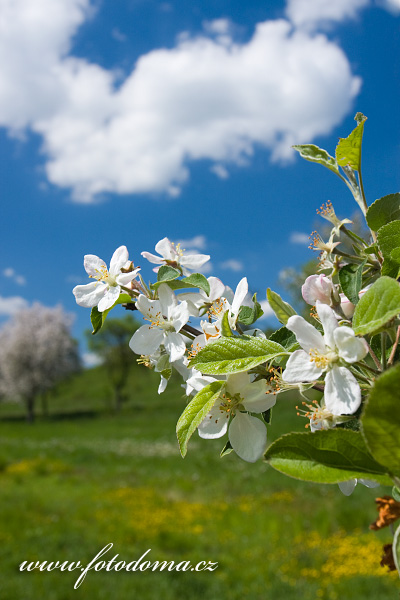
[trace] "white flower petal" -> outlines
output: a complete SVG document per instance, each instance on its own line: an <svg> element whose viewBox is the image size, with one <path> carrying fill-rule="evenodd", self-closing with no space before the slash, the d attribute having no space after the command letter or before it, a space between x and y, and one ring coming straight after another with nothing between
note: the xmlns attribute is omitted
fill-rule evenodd
<svg viewBox="0 0 400 600"><path fill-rule="evenodd" d="M166 388L169 380L161 375L160 383L158 389L158 394L160 394L164 392Z"/></svg>
<svg viewBox="0 0 400 600"><path fill-rule="evenodd" d="M107 287L104 283L96 281L88 284L75 286L73 290L72 290L78 305L88 308L91 308L98 305L99 302L105 293Z"/></svg>
<svg viewBox="0 0 400 600"><path fill-rule="evenodd" d="M248 462L255 462L262 456L265 450L267 438L267 433L265 424L260 420L250 415L242 413L236 413L229 427L229 439L233 449L239 457Z"/></svg>
<svg viewBox="0 0 400 600"><path fill-rule="evenodd" d="M380 484L374 481L368 479L360 478L357 481L363 485L369 488L374 488L379 487Z"/></svg>
<svg viewBox="0 0 400 600"><path fill-rule="evenodd" d="M157 328L153 328L149 325L143 325L133 335L129 343L130 348L136 353L140 355L152 355L159 347L163 343L164 335L162 331Z"/></svg>
<svg viewBox="0 0 400 600"><path fill-rule="evenodd" d="M344 326L343 327L339 327L335 330L334 335L335 343L338 349L339 356L348 363L353 363L363 359L368 354L368 347L366 341L362 338L357 338L353 330L350 327Z"/></svg>
<svg viewBox="0 0 400 600"><path fill-rule="evenodd" d="M165 260L176 260L177 259L175 248L167 237L165 237L156 244L155 248L156 252L160 254Z"/></svg>
<svg viewBox="0 0 400 600"><path fill-rule="evenodd" d="M114 303L118 300L120 293L120 286L110 286L98 304L98 311L102 312L112 307Z"/></svg>
<svg viewBox="0 0 400 600"><path fill-rule="evenodd" d="M286 325L287 328L295 334L298 342L303 349L308 353L311 349L315 349L324 354L326 351L326 347L321 333L301 316L296 315L290 317Z"/></svg>
<svg viewBox="0 0 400 600"><path fill-rule="evenodd" d="M198 432L199 436L205 439L214 439L222 437L226 433L229 420L229 414L225 411L220 411L220 401L218 400L217 402L203 420L198 427Z"/></svg>
<svg viewBox="0 0 400 600"><path fill-rule="evenodd" d="M164 345L166 350L170 356L171 363L181 358L184 354L186 350L185 342L183 338L179 333L171 332L166 332L164 338Z"/></svg>
<svg viewBox="0 0 400 600"><path fill-rule="evenodd" d="M329 278L323 274L313 275L308 277L302 287L302 295L305 302L311 305L315 305L317 300L326 304L330 304L332 294L334 290L333 284Z"/></svg>
<svg viewBox="0 0 400 600"><path fill-rule="evenodd" d="M179 332L184 325L188 322L190 316L189 312L189 308L187 302L182 302L177 306L173 307L173 308L170 312L170 318L176 332Z"/></svg>
<svg viewBox="0 0 400 600"><path fill-rule="evenodd" d="M95 255L89 255L84 255L84 267L89 276L95 277L102 273L102 272L107 271L107 266L105 262L101 259Z"/></svg>
<svg viewBox="0 0 400 600"><path fill-rule="evenodd" d="M227 390L230 395L234 395L237 393L241 394L241 390L245 387L250 383L250 378L248 373L246 371L228 375L227 380Z"/></svg>
<svg viewBox="0 0 400 600"><path fill-rule="evenodd" d="M195 391L196 393L202 390L205 386L214 381L218 381L216 379L208 376L203 375L198 371L191 369L192 375L187 379L186 384L186 395L189 396ZM188 373L190 371L187 369Z"/></svg>
<svg viewBox="0 0 400 600"><path fill-rule="evenodd" d="M150 262L154 264L161 264L165 261L160 257L155 255L145 251L140 254Z"/></svg>
<svg viewBox="0 0 400 600"><path fill-rule="evenodd" d="M346 414L353 414L359 407L361 403L361 393L360 386L351 372L345 367L335 366L326 374L324 396L326 408L335 416Z"/></svg>
<svg viewBox="0 0 400 600"><path fill-rule="evenodd" d="M237 317L241 306L248 292L248 284L247 279L245 276L238 284L235 293L231 308L231 312Z"/></svg>
<svg viewBox="0 0 400 600"><path fill-rule="evenodd" d="M128 250L126 246L121 246L115 250L111 259L110 264L110 274L115 277L120 272L122 267L128 262L129 258Z"/></svg>
<svg viewBox="0 0 400 600"><path fill-rule="evenodd" d="M141 268L137 268L132 271L128 273L120 273L116 278L117 283L120 285L127 286L137 275Z"/></svg>
<svg viewBox="0 0 400 600"><path fill-rule="evenodd" d="M210 259L210 255L196 254L191 255L183 255L180 259L180 263L182 267L186 267L188 269L194 270L198 269L204 265Z"/></svg>
<svg viewBox="0 0 400 600"><path fill-rule="evenodd" d="M262 379L246 385L241 391L241 395L243 398L243 407L250 412L261 413L275 405L276 401L276 395L271 393L267 394L268 385L265 379Z"/></svg>
<svg viewBox="0 0 400 600"><path fill-rule="evenodd" d="M339 482L338 485L341 491L344 495L348 496L352 494L357 484L357 479L355 478L347 481Z"/></svg>
<svg viewBox="0 0 400 600"><path fill-rule="evenodd" d="M138 310L147 318L154 322L159 320L162 315L161 303L157 300L149 300L145 295L141 294L138 298L136 305Z"/></svg>
<svg viewBox="0 0 400 600"><path fill-rule="evenodd" d="M224 295L223 294L225 289L225 286L219 278L212 276L207 279L210 285L210 293L208 297L208 298L211 302L218 299L219 298Z"/></svg>
<svg viewBox="0 0 400 600"><path fill-rule="evenodd" d="M338 328L338 322L334 312L329 306L318 301L316 303L316 309L319 317L323 326L324 332L324 339L325 343L329 348L334 349L335 347L334 335L334 331Z"/></svg>
<svg viewBox="0 0 400 600"><path fill-rule="evenodd" d="M310 361L310 356L303 350L297 350L291 354L287 363L286 368L282 375L282 380L290 383L309 382L317 380L322 373L322 369L317 367L314 362Z"/></svg>
<svg viewBox="0 0 400 600"><path fill-rule="evenodd" d="M159 286L158 291L158 295L161 306L162 314L169 320L171 315L171 311L177 304L177 300L174 293L169 286L165 282Z"/></svg>

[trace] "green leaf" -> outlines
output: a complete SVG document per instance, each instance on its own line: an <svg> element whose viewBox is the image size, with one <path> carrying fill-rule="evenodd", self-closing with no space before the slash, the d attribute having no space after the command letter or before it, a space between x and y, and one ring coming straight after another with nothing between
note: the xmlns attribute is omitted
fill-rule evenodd
<svg viewBox="0 0 400 600"><path fill-rule="evenodd" d="M400 263L400 256L398 251L400 250L400 221L393 221L383 226L377 231L377 239L379 247L385 259L389 259L394 262Z"/></svg>
<svg viewBox="0 0 400 600"><path fill-rule="evenodd" d="M157 282L156 282L150 286L152 289L156 289L163 283L168 283L176 279L181 275L180 271L168 265L162 265L158 271L157 276Z"/></svg>
<svg viewBox="0 0 400 600"><path fill-rule="evenodd" d="M362 118L356 127L347 138L340 138L335 152L337 164L342 167L348 166L354 170L359 172L361 165L361 150L364 125L366 117L362 116Z"/></svg>
<svg viewBox="0 0 400 600"><path fill-rule="evenodd" d="M220 456L221 458L229 454L233 451L233 449L229 440L228 440L225 445L220 454Z"/></svg>
<svg viewBox="0 0 400 600"><path fill-rule="evenodd" d="M267 290L267 298L270 306L273 311L280 322L285 325L290 317L297 314L295 310L289 304L282 300L280 296L269 288Z"/></svg>
<svg viewBox="0 0 400 600"><path fill-rule="evenodd" d="M393 221L400 219L400 193L393 193L376 200L368 209L366 214L366 218L368 225L373 231L377 231L383 226Z"/></svg>
<svg viewBox="0 0 400 600"><path fill-rule="evenodd" d="M369 452L361 433L344 429L332 429L303 433L291 433L284 435L274 442L267 450L265 458L273 468L287 475L299 479L319 483L337 483L354 478L369 478L384 484L392 483L384 467L375 461Z"/></svg>
<svg viewBox="0 0 400 600"><path fill-rule="evenodd" d="M365 260L360 264L348 264L341 268L339 272L339 280L342 290L349 301L356 305L358 304L359 299L358 295L362 286L362 275L366 260Z"/></svg>
<svg viewBox="0 0 400 600"><path fill-rule="evenodd" d="M394 561L398 572L400 577L400 525L399 525L396 530L393 541L392 549Z"/></svg>
<svg viewBox="0 0 400 600"><path fill-rule="evenodd" d="M239 336L222 338L205 346L190 362L190 367L194 367L203 373L208 374L215 375L235 373L246 371L260 364L271 360L277 356L287 353L281 345L275 342L259 337L240 337Z"/></svg>
<svg viewBox="0 0 400 600"><path fill-rule="evenodd" d="M194 273L189 276L182 279L181 282L192 287L201 288L209 297L210 291L210 285L208 281L205 276L199 273Z"/></svg>
<svg viewBox="0 0 400 600"><path fill-rule="evenodd" d="M264 314L260 304L257 300L257 296L255 293L252 298L253 302L253 307L241 306L238 315L238 321L245 325L251 325Z"/></svg>
<svg viewBox="0 0 400 600"><path fill-rule="evenodd" d="M104 323L106 318L108 314L113 308L119 304L126 304L132 302L132 299L130 295L125 293L121 293L117 301L108 309L102 312L100 312L96 306L91 309L91 321L93 328L92 335L96 334L101 328Z"/></svg>
<svg viewBox="0 0 400 600"><path fill-rule="evenodd" d="M168 280L158 281L150 286L153 289L157 289L161 283L166 282L170 288L174 290L178 289L199 288L205 291L208 296L210 292L210 287L209 283L205 277L201 274L195 273L183 278L180 281L176 278L181 274L175 275L171 272L170 274L172 278ZM167 267L174 271L178 270Z"/></svg>
<svg viewBox="0 0 400 600"><path fill-rule="evenodd" d="M383 326L394 317L400 313L400 287L397 281L389 277L383 276L375 282L359 301L354 312L353 323L353 328L357 336L375 332Z"/></svg>
<svg viewBox="0 0 400 600"><path fill-rule="evenodd" d="M282 327L276 331L271 335L270 335L269 339L278 343L282 345L286 349L291 352L299 346L297 339L294 333L285 327Z"/></svg>
<svg viewBox="0 0 400 600"><path fill-rule="evenodd" d="M400 476L400 418L399 401L400 379L400 364L384 373L376 380L370 394L361 419L363 433L371 453L378 462L385 466L387 470L395 475Z"/></svg>
<svg viewBox="0 0 400 600"><path fill-rule="evenodd" d="M229 322L229 316L228 311L226 311L223 316L221 320L221 328L222 336L227 337L233 337L233 335Z"/></svg>
<svg viewBox="0 0 400 600"><path fill-rule="evenodd" d="M338 165L335 159L331 156L324 150L315 145L311 144L307 144L303 145L294 145L291 147L299 152L300 156L306 160L320 164L326 167L335 173L339 175L340 174L339 170Z"/></svg>
<svg viewBox="0 0 400 600"><path fill-rule="evenodd" d="M196 395L186 407L179 419L177 424L176 431L181 454L183 458L187 452L187 445L191 436L213 406L226 383L225 381L216 381L207 385L199 392Z"/></svg>

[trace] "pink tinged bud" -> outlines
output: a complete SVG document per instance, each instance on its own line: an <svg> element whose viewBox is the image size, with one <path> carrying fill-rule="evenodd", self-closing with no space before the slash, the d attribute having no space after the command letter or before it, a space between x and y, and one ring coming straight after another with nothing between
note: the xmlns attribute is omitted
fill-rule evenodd
<svg viewBox="0 0 400 600"><path fill-rule="evenodd" d="M345 295L346 294L341 293L340 296L340 300L341 306L343 313L347 319L351 319L353 317L355 309L355 305L351 302L348 299ZM371 284L363 288L359 293L359 298L361 298L371 286Z"/></svg>
<svg viewBox="0 0 400 600"><path fill-rule="evenodd" d="M355 305L351 302L348 299L342 292L340 295L341 310L342 309L344 315L347 319L351 319L354 313L355 309Z"/></svg>
<svg viewBox="0 0 400 600"><path fill-rule="evenodd" d="M324 304L331 305L332 296L335 292L335 288L330 279L323 274L319 275L312 275L308 277L302 287L302 295L305 302L312 306L316 304L317 300Z"/></svg>

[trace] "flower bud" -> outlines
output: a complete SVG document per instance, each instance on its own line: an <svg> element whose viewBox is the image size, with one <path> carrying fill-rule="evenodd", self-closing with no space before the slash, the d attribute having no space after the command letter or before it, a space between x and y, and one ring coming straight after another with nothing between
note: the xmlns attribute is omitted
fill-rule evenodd
<svg viewBox="0 0 400 600"><path fill-rule="evenodd" d="M302 294L304 301L313 306L316 304L317 300L324 304L330 305L332 301L332 296L336 294L336 288L330 279L323 274L318 275L312 275L308 277L302 287Z"/></svg>

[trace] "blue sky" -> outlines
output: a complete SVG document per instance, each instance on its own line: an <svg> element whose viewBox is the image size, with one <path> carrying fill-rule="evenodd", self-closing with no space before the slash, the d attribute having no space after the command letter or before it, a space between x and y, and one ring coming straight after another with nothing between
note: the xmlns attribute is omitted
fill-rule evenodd
<svg viewBox="0 0 400 600"><path fill-rule="evenodd" d="M75 284L88 282L82 265L84 253L96 254L108 262L114 250L124 243L146 279L153 275L149 264L140 255L141 250L153 251L157 241L167 235L171 240L194 240L195 250L211 254L212 272L233 288L244 274L262 301L268 286L276 289L280 269L297 265L312 257L306 243L296 243L315 226L315 209L330 198L340 217L352 215L355 207L344 185L327 171L293 156L291 144L313 142L333 153L339 136L346 137L355 126L353 118L358 110L366 115L363 162L364 183L369 202L399 189L400 1L344 0L235 1L71 0L0 0L5 27L1 43L8 60L0 72L0 125L2 220L0 286L0 318L3 322L22 307L38 301L51 307L59 303L76 315L74 333L78 338L89 325L89 311L77 306L71 291Z"/></svg>

